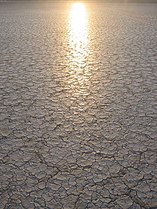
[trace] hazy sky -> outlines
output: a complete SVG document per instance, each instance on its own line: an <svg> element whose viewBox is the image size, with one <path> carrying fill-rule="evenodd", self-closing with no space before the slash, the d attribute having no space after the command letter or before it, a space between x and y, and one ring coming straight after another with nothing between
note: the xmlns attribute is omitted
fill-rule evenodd
<svg viewBox="0 0 157 209"><path fill-rule="evenodd" d="M81 0L83 1L79 0L32 0L35 1L43 1L41 2L48 1L59 1L57 2L62 1L82 1L80 2L89 1L96 1L111 2L144 2L149 3L153 2L157 3L157 0ZM0 2L9 1L33 1L31 0L0 0Z"/></svg>

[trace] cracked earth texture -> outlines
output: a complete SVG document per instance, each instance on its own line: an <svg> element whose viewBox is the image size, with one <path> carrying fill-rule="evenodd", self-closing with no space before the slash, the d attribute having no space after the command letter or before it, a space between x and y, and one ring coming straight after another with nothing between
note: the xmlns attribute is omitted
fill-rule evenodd
<svg viewBox="0 0 157 209"><path fill-rule="evenodd" d="M2 3L0 7L0 89L1 93L0 120L1 125L0 136L0 209L100 209L157 209L157 203L157 122L156 118L157 104L157 5L153 4L118 4L87 4L79 18L70 12L72 5L55 4L8 4ZM69 14L74 15L71 20Z"/></svg>

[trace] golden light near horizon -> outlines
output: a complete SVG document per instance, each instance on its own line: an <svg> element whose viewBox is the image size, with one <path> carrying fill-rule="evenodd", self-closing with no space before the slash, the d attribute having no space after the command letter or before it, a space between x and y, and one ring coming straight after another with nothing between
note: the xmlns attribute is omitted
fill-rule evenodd
<svg viewBox="0 0 157 209"><path fill-rule="evenodd" d="M75 88L78 88L80 93L84 91L86 91L86 86L89 81L88 80L86 75L87 71L85 67L88 54L88 12L85 4L80 2L78 3L73 3L70 8L69 15L69 37L70 55L69 60L70 58L70 66L69 70L73 79L73 80L77 80L77 85L75 85Z"/></svg>
<svg viewBox="0 0 157 209"><path fill-rule="evenodd" d="M80 52L82 51L81 49L86 47L88 43L88 22L87 11L85 5L82 3L73 3L71 8L70 11L70 43L73 47L74 48L75 46L75 50L80 50Z"/></svg>

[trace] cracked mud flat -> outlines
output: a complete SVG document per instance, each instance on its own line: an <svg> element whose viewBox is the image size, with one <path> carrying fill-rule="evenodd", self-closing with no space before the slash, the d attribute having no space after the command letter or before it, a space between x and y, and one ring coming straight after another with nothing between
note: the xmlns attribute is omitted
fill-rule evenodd
<svg viewBox="0 0 157 209"><path fill-rule="evenodd" d="M0 209L91 209L157 209L157 203L157 103L157 4L132 4L128 5L108 4L86 5L86 18L80 27L72 28L72 21L69 17L71 5L50 4L46 5L29 4L25 5L11 4L0 4L0 97L1 103L0 110L1 114L0 119Z"/></svg>

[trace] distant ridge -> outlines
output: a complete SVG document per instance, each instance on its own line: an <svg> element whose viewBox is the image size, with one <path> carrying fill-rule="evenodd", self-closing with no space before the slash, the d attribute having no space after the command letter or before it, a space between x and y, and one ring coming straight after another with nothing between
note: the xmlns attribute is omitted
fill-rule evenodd
<svg viewBox="0 0 157 209"><path fill-rule="evenodd" d="M32 1L49 2L54 2L52 1L57 2L59 2L64 1L62 2L67 1L65 2L70 1L79 1L83 2L87 1L91 2L89 1L93 2L96 1L94 2L99 2L114 3L120 3L118 2L123 3L157 3L157 0L0 0L0 2L10 2L23 1L27 2Z"/></svg>

